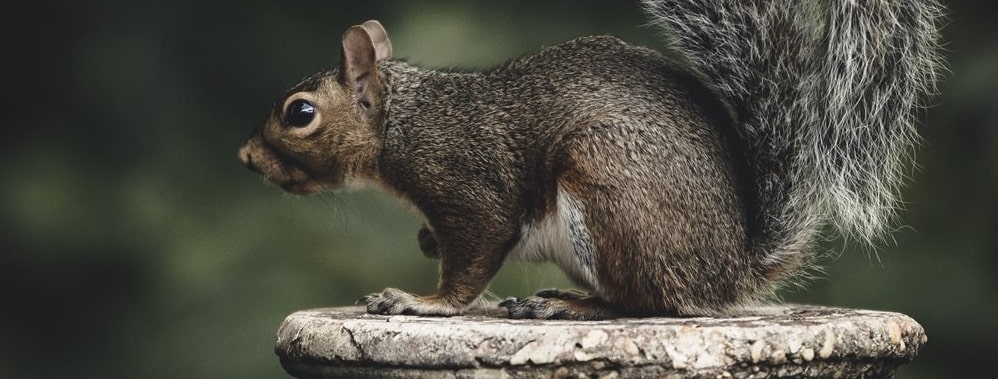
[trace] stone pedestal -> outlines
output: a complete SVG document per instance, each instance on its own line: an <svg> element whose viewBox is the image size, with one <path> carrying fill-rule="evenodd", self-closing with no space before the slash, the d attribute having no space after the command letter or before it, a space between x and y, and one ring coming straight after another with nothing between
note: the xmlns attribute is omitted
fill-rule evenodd
<svg viewBox="0 0 998 379"><path fill-rule="evenodd" d="M367 315L360 306L299 311L287 317L279 329L275 349L287 373L300 378L738 378L889 378L897 367L912 360L927 339L921 326L906 315L888 312L789 305L755 309L746 316L730 318L663 318L621 319L597 322L509 320L483 314L444 318Z"/></svg>

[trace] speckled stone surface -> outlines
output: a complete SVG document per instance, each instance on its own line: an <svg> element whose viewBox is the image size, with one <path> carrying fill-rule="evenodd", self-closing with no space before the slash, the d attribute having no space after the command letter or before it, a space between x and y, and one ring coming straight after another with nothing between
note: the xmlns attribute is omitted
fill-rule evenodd
<svg viewBox="0 0 998 379"><path fill-rule="evenodd" d="M275 350L288 374L302 378L620 378L642 377L665 378L889 378L897 367L912 360L927 339L921 326L910 317L898 313L793 305L758 308L736 318L660 318L622 319L594 322L517 320L489 317L487 310L477 315L443 318L368 315L360 306L299 311L287 317L278 330Z"/></svg>

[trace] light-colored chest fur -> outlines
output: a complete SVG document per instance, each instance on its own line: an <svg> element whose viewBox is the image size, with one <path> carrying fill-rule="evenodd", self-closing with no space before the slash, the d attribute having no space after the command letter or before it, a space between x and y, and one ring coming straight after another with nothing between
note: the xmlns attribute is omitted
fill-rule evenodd
<svg viewBox="0 0 998 379"><path fill-rule="evenodd" d="M536 262L552 262L561 268L573 281L594 291L599 291L594 272L595 247L585 222L580 203L559 187L555 211L546 215L542 220L524 225L521 232L521 239L508 255L512 259Z"/></svg>

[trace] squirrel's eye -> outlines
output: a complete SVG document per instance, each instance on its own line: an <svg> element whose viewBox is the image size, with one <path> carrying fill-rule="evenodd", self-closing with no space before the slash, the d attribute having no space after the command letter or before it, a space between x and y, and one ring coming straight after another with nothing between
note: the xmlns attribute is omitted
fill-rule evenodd
<svg viewBox="0 0 998 379"><path fill-rule="evenodd" d="M284 117L284 125L290 127L303 127L308 125L314 118L316 110L312 103L302 99L298 99L291 103L286 110Z"/></svg>

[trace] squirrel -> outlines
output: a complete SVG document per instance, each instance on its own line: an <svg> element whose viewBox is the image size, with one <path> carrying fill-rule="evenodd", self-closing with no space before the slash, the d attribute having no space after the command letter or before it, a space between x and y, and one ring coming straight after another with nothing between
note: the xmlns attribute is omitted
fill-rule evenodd
<svg viewBox="0 0 998 379"><path fill-rule="evenodd" d="M339 66L310 75L283 95L238 153L243 164L290 193L302 194L341 189L374 188L386 191L416 209L425 222L417 237L422 252L439 259L440 278L435 295L419 296L392 288L362 298L370 314L459 315L478 305L490 281L506 259L554 262L583 290L546 290L525 298L509 298L497 305L512 318L595 320L616 317L722 315L755 303L814 265L813 243L827 224L856 239L872 241L883 234L898 206L897 193L917 142L917 112L932 93L941 64L938 26L943 10L936 0L643 0L643 9L663 32L671 55L606 36L584 37L549 47L480 73L422 69L395 59L385 27L373 19L344 32Z"/></svg>

